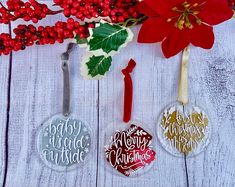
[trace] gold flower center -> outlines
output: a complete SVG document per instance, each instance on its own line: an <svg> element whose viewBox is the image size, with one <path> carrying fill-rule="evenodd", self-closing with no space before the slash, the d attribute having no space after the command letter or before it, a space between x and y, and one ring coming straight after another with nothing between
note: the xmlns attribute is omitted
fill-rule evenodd
<svg viewBox="0 0 235 187"><path fill-rule="evenodd" d="M175 21L175 27L179 28L181 30L185 28L193 29L193 25L189 18L189 16L195 18L196 23L200 25L202 23L201 19L197 16L200 12L201 8L205 3L206 2L199 4L197 3L191 4L186 1L182 4L182 6L181 8L175 7L174 6L171 10L174 12L178 13L178 15L167 19L167 22L170 22Z"/></svg>

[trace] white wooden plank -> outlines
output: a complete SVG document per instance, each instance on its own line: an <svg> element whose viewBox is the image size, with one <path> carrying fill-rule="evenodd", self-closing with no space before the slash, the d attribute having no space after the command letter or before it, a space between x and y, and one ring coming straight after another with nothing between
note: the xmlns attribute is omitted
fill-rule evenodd
<svg viewBox="0 0 235 187"><path fill-rule="evenodd" d="M94 152L89 162L83 167L70 172L57 172L50 169L41 162L36 151L35 142L36 134L41 123L46 119L57 113L61 112L62 108L62 73L61 69L60 54L66 50L66 44L61 45L57 44L52 46L35 46L24 51L14 53L13 58L11 97L11 105L9 131L9 157L7 181L7 186L12 187L22 186L26 187L47 186L95 186L96 182L96 152ZM79 62L83 51L76 49L71 62L72 107L72 111L80 118L85 120L90 124L93 131L93 140L97 139L96 133L97 125L97 81L84 81L79 74ZM61 18L61 16L51 17L41 23L51 25Z"/></svg>
<svg viewBox="0 0 235 187"><path fill-rule="evenodd" d="M149 45L137 44L136 39L133 43L132 43L113 59L113 63L112 70L104 80L100 81L99 97L100 105L99 125L100 129L100 139L98 175L98 186L173 186L185 186L186 184L185 168L183 159L172 156L162 149L162 147L157 140L154 145L157 151L157 159L149 172L137 178L125 178L109 171L105 166L107 164L102 155L103 147L105 143L106 130L112 122L121 122L122 118L123 92L123 78L121 74L121 69L126 66L130 58L136 59L137 65L133 73L134 87L134 101L133 118L143 122L149 126L149 128L156 139L156 125L161 111L169 104L176 101L177 91L176 87L178 82L179 60L179 56L169 60L164 59L160 51L159 45ZM116 130L114 125L112 131Z"/></svg>
<svg viewBox="0 0 235 187"><path fill-rule="evenodd" d="M216 41L212 50L208 51L197 49L193 49L191 59L191 71L190 76L191 86L191 96L193 100L201 106L206 107L212 121L213 131L211 142L206 151L194 158L188 159L188 165L190 182L190 186L225 186L229 187L235 186L235 143L235 121L234 117L235 105L235 86L234 82L235 74L235 67L234 63L235 57L235 47L234 43L235 39L235 34L234 27L235 21L231 20L215 28Z"/></svg>
<svg viewBox="0 0 235 187"><path fill-rule="evenodd" d="M79 60L82 52L73 56L72 79L74 104L72 106L74 111L91 124L93 128L95 142L99 137L98 186L186 186L186 181L183 160L170 155L163 150L158 142L156 144L157 158L152 169L146 174L138 178L128 179L113 174L106 170L102 152L105 138L105 128L114 121L120 121L122 117L122 101L123 81L120 72L121 68L125 66L130 58L134 58L138 64L134 73L135 95L133 116L147 124L156 136L156 124L161 110L176 99L180 55L170 60L163 59L160 53L159 45L140 45L135 42L115 57L111 72L106 79L100 81L99 108L99 134L97 138L97 81L82 81L79 72ZM65 45L59 45L38 47L14 54L12 87L9 138L9 164L7 180L7 186L96 186L96 154L94 150L91 162L82 170L66 173L59 173L46 168L39 161L35 151L35 134L41 122L48 117L60 111L62 91L61 74L58 54L65 49ZM217 42L211 51L206 51L199 49L192 49L190 81L190 92L191 100L207 108L213 123L214 133L210 144L206 152L188 160L190 186L234 186L234 143L234 117L235 113L234 90L234 66L234 38L235 34L233 30L234 21L220 25L216 31ZM5 70L0 74L1 90L6 90L7 85L6 81L8 64L0 62L0 71ZM0 165L2 166L4 155L3 147L5 138L4 131L5 127L1 125L1 150ZM5 108L1 106L0 111L1 121L6 122ZM2 91L0 95L0 100L6 107L6 92ZM4 57L0 57L0 61L6 61ZM55 21L50 16L49 20Z"/></svg>
<svg viewBox="0 0 235 187"><path fill-rule="evenodd" d="M6 137L7 113L8 103L8 96L9 76L10 60L9 56L0 56L0 102L0 148L0 186L2 186L4 178L5 173L6 161L5 163L6 157ZM9 33L9 30L8 25L1 25L0 28L0 33Z"/></svg>

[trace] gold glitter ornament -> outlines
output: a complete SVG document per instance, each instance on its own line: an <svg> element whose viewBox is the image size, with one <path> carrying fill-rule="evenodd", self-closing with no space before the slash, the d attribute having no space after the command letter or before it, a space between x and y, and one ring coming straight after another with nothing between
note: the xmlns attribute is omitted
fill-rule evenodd
<svg viewBox="0 0 235 187"><path fill-rule="evenodd" d="M160 119L160 123L158 131L158 135L162 144L163 144L165 148L171 152L174 152L176 155L185 154L187 155L194 152L201 152L204 148L209 142L208 142L210 135L210 129L208 115L198 107L190 105L186 107L179 104L177 105L167 108L162 114Z"/></svg>
<svg viewBox="0 0 235 187"><path fill-rule="evenodd" d="M179 82L178 102L165 109L160 118L157 130L158 137L164 148L169 152L177 156L192 156L197 154L203 151L209 142L211 130L210 122L208 117L204 110L196 106L191 105L188 101L188 65L190 49L188 47L184 50L181 65L181 70Z"/></svg>

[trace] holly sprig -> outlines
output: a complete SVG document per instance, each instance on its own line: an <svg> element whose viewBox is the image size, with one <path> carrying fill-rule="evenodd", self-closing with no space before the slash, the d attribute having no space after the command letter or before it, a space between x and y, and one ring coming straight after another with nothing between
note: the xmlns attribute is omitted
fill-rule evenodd
<svg viewBox="0 0 235 187"><path fill-rule="evenodd" d="M105 74L109 71L112 61L112 57L117 53L130 42L133 38L133 34L129 28L122 26L118 24L114 24L103 21L99 22L101 23L96 24L95 28L89 29L90 35L87 39L85 47L87 48L87 53L82 60L81 73L85 78L90 79L98 79L103 78ZM81 43L81 40L77 40L77 43Z"/></svg>

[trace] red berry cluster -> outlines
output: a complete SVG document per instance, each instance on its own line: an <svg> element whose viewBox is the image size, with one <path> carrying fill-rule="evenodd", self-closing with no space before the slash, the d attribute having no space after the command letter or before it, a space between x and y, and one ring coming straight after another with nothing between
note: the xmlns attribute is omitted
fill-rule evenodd
<svg viewBox="0 0 235 187"><path fill-rule="evenodd" d="M58 5L64 9L64 15L67 17L74 16L79 19L83 20L86 18L90 19L91 18L96 18L100 16L103 17L107 17L107 16L111 18L112 22L123 22L127 19L131 17L132 18L137 18L139 17L139 13L137 11L134 7L137 2L137 0L54 0L55 4Z"/></svg>
<svg viewBox="0 0 235 187"><path fill-rule="evenodd" d="M228 0L228 3L230 7L234 8L235 4L235 0Z"/></svg>
<svg viewBox="0 0 235 187"><path fill-rule="evenodd" d="M1 2L0 5L0 23L8 24L11 20L15 20L16 19L15 16L10 13L10 11L3 6Z"/></svg>
<svg viewBox="0 0 235 187"><path fill-rule="evenodd" d="M0 23L8 24L11 21L16 21L14 20L21 18L25 20L23 21L28 21L32 20L32 22L37 23L39 19L40 20L44 18L48 15L52 15L60 12L62 11L54 11L50 10L46 4L41 4L39 3L35 0L30 0L26 2L24 2L20 0L8 0L7 3L7 7L4 7L1 3L0 6Z"/></svg>
<svg viewBox="0 0 235 187"><path fill-rule="evenodd" d="M14 34L15 34L15 38L11 38L9 34L4 33L0 35L0 55L2 54L6 55L10 53L12 51L24 50L27 46L31 46L35 44L40 45L50 44L54 44L55 42L62 43L66 39L75 37L75 35L79 35L80 38L85 38L89 36L88 28L90 27L94 27L94 24L90 23L91 24L81 25L78 21L74 21L74 19L70 18L65 22L59 21L54 25L56 26L45 26L47 27L40 26L37 28L34 26L30 24L31 25L18 25L18 27L13 30Z"/></svg>
<svg viewBox="0 0 235 187"><path fill-rule="evenodd" d="M5 33L1 33L0 36L0 55L5 54L3 55L7 55L13 50L17 50L15 51L19 50L18 48L22 47L18 45L16 45L17 41L16 40L11 38L10 34Z"/></svg>

